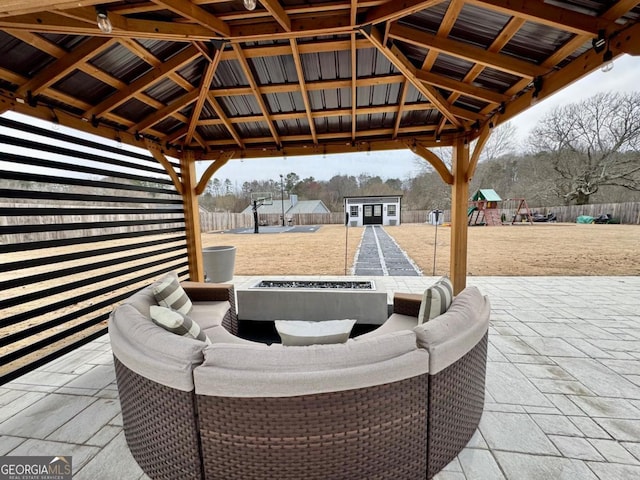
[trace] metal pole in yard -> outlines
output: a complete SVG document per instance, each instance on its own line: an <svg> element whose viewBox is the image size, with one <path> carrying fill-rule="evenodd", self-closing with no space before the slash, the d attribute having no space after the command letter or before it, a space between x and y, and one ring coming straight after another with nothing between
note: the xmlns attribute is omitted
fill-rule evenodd
<svg viewBox="0 0 640 480"><path fill-rule="evenodd" d="M437 242L437 237L439 218L440 211L436 209L432 213L434 214L435 224L435 229L434 250L434 256L433 267L433 271L432 275L435 276L436 268L436 264Z"/></svg>
<svg viewBox="0 0 640 480"><path fill-rule="evenodd" d="M347 273L347 269L348 247L348 231L349 213L345 211L345 249L344 270L344 274L346 277ZM345 205L345 210L346 208L346 203Z"/></svg>

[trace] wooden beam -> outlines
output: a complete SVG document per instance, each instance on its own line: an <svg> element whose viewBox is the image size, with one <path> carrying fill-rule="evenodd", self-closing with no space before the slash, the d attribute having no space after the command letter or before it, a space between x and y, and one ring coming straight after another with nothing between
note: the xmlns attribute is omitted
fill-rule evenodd
<svg viewBox="0 0 640 480"><path fill-rule="evenodd" d="M184 190L182 194L184 208L186 241L190 280L200 282L204 282L204 271L202 259L202 248L199 209L198 196L196 192L197 183L196 172L196 164L193 150L186 150L182 152L180 160L181 177L184 186Z"/></svg>
<svg viewBox="0 0 640 480"><path fill-rule="evenodd" d="M30 80L19 88L17 92L18 96L25 96L29 91L35 96L73 71L77 69L77 65L86 61L95 56L115 43L114 39L91 38L79 46L73 51L41 70Z"/></svg>
<svg viewBox="0 0 640 480"><path fill-rule="evenodd" d="M492 132L492 124L490 120L483 125L479 136L470 159L469 165L465 174L465 181L470 182L475 172L482 151Z"/></svg>
<svg viewBox="0 0 640 480"><path fill-rule="evenodd" d="M446 38L452 29L464 5L463 0L452 0L450 3L437 31L435 36L442 38ZM428 51L422 66L422 71L430 71L438 56L438 52L430 49Z"/></svg>
<svg viewBox="0 0 640 480"><path fill-rule="evenodd" d="M184 192L184 186L180 178L176 172L173 166L170 162L166 157L163 152L158 150L155 146L150 140L145 138L145 144L148 150L156 160L163 167L170 177L178 193L182 195Z"/></svg>
<svg viewBox="0 0 640 480"><path fill-rule="evenodd" d="M370 34L364 30L362 32L381 53L403 74L412 85L430 101L433 103L436 108L456 126L461 126L461 122L452 112L452 106L433 88L424 84L416 78L416 72L417 70L397 47L393 45L392 49L382 44L380 32L373 27Z"/></svg>
<svg viewBox="0 0 640 480"><path fill-rule="evenodd" d="M135 133L139 132L141 133L150 128L157 123L163 120L197 100L199 94L198 90L194 90L185 94L175 100L163 108L148 116L142 121L128 129L129 133Z"/></svg>
<svg viewBox="0 0 640 480"><path fill-rule="evenodd" d="M63 10L73 8L77 8L79 3L83 5L102 5L116 2L119 0L83 0L80 2L77 0L73 1L65 0L30 0L26 2L22 0L3 0L0 9L0 17L7 16L11 16L41 12L47 10Z"/></svg>
<svg viewBox="0 0 640 480"><path fill-rule="evenodd" d="M351 138L353 142L356 138L357 128L357 110L358 112L357 103L357 57L356 34L352 32L351 39L351 89Z"/></svg>
<svg viewBox="0 0 640 480"><path fill-rule="evenodd" d="M181 68L191 62L200 55L198 50L190 46L167 61L134 81L127 87L117 92L86 112L86 117L90 118L94 115L98 117L114 109L123 104L136 95L145 90L166 77L169 73Z"/></svg>
<svg viewBox="0 0 640 480"><path fill-rule="evenodd" d="M212 176L222 167L234 156L235 152L233 151L225 151L207 168L198 182L196 189L196 193L199 197L205 190L208 183Z"/></svg>
<svg viewBox="0 0 640 480"><path fill-rule="evenodd" d="M370 9L365 18L364 24L378 24L384 22L393 20L410 15L437 5L445 0L402 0L404 1L389 1L378 7Z"/></svg>
<svg viewBox="0 0 640 480"><path fill-rule="evenodd" d="M442 159L430 150L419 143L416 143L408 146L412 151L424 159L430 164L432 165L443 181L447 184L451 185L455 182L452 174L442 160Z"/></svg>
<svg viewBox="0 0 640 480"><path fill-rule="evenodd" d="M469 190L469 185L465 177L469 164L469 153L468 142L464 137L459 137L453 142L452 170L453 178L451 200L451 232L450 255L450 277L452 281L455 295L461 292L466 286L467 264L467 241L468 235L467 214Z"/></svg>
<svg viewBox="0 0 640 480"><path fill-rule="evenodd" d="M314 144L317 143L317 137L315 123L312 114L312 109L308 93L306 86L306 82L301 60L296 40L291 38L290 42L293 58L300 87L301 94L305 108L307 119Z"/></svg>
<svg viewBox="0 0 640 480"><path fill-rule="evenodd" d="M188 0L152 0L156 3L164 6L168 9L190 20L223 36L227 36L230 34L230 30L227 24L206 10L195 5Z"/></svg>
<svg viewBox="0 0 640 480"><path fill-rule="evenodd" d="M447 90L460 93L466 96L478 99L490 103L498 104L510 100L509 96L492 91L487 89L451 79L446 77L421 70L417 70L415 75L418 80Z"/></svg>
<svg viewBox="0 0 640 480"><path fill-rule="evenodd" d="M610 28L611 22L592 16L547 3L542 0L465 0L469 4L501 13L509 16L513 16L561 30L568 31L580 35L588 35L596 38L599 30Z"/></svg>
<svg viewBox="0 0 640 480"><path fill-rule="evenodd" d="M611 6L601 17L611 21L615 21L622 17L627 13L633 9L640 4L640 0L619 0Z"/></svg>
<svg viewBox="0 0 640 480"><path fill-rule="evenodd" d="M537 97L539 102L602 66L602 53L598 54L592 49L590 49L560 70L555 71L544 77L541 89ZM640 23L624 30L623 33L612 42L610 47L614 57L623 53L628 53L636 49L640 55ZM532 94L531 90L521 95L513 101L506 105L505 112L500 115L499 123L504 123L531 106Z"/></svg>
<svg viewBox="0 0 640 480"><path fill-rule="evenodd" d="M195 103L188 126L187 134L184 141L185 146L191 142L200 118L201 113L207 99L208 93L210 89L213 78L220 62L222 48L221 50L216 50L212 60L206 65L205 70L202 76L199 90L198 97Z"/></svg>
<svg viewBox="0 0 640 480"><path fill-rule="evenodd" d="M477 63L518 76L531 78L545 74L548 70L533 63L517 59L496 53L489 52L482 48L451 39L439 38L431 34L398 24L392 24L389 34L390 38L396 39L422 48L433 49L443 53L463 59L471 63Z"/></svg>
<svg viewBox="0 0 640 480"><path fill-rule="evenodd" d="M281 146L281 141L279 135L271 118L270 114L259 87L252 73L247 60L243 53L243 51L239 44L232 44L235 53L236 51L237 58L251 88L255 98L264 116L266 122L276 144Z"/></svg>
<svg viewBox="0 0 640 480"><path fill-rule="evenodd" d="M394 125L394 130L392 136L393 140L397 137L400 127L406 99L407 94L408 90L408 81L405 80L401 86L400 96L399 103L396 113L396 117Z"/></svg>
<svg viewBox="0 0 640 480"><path fill-rule="evenodd" d="M242 148L244 147L244 143L242 139L235 128L230 120L226 115L223 108L220 105L214 96L209 93L208 98L209 104L211 105L219 119L220 122L224 125L231 135L238 146ZM261 116L260 121L263 120Z"/></svg>
<svg viewBox="0 0 640 480"><path fill-rule="evenodd" d="M278 0L260 0L260 4L269 12L283 29L287 32L291 32L291 21L288 15L280 4Z"/></svg>

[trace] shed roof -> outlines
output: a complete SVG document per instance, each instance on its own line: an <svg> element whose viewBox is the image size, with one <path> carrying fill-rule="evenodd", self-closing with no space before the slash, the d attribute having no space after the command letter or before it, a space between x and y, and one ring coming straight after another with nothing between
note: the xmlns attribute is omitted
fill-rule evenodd
<svg viewBox="0 0 640 480"><path fill-rule="evenodd" d="M181 0L97 1L44 0L36 2L0 1L0 111L11 109L140 146L151 146L177 156L183 149L194 149L200 158L239 158L356 151L451 144L461 134L470 139L529 107L534 97L540 100L602 65L606 47L616 56L625 52L637 55L640 51L640 8L638 0L413 0L398 2L391 0L261 0L254 11L245 10L240 0ZM96 25L96 4L105 9L114 30L103 34Z"/></svg>

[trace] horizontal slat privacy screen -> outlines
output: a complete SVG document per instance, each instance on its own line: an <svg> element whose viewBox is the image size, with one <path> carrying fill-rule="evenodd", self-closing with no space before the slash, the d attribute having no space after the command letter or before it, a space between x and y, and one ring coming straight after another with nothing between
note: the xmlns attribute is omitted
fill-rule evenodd
<svg viewBox="0 0 640 480"><path fill-rule="evenodd" d="M148 154L135 153L119 147L115 142L86 140L50 127L28 125L9 118L0 119L0 384L7 382L84 344L106 332L108 316L114 305L165 272L176 270L182 279L188 276L183 202L164 169Z"/></svg>

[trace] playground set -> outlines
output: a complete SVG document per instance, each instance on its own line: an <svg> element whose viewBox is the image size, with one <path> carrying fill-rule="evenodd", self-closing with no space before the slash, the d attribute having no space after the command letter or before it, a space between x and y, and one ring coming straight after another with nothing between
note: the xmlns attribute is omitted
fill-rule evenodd
<svg viewBox="0 0 640 480"><path fill-rule="evenodd" d="M499 226L507 224L515 225L518 224L527 224L531 225L535 220L524 198L513 198L504 200L492 189L478 189L469 202L468 213L468 226Z"/></svg>

